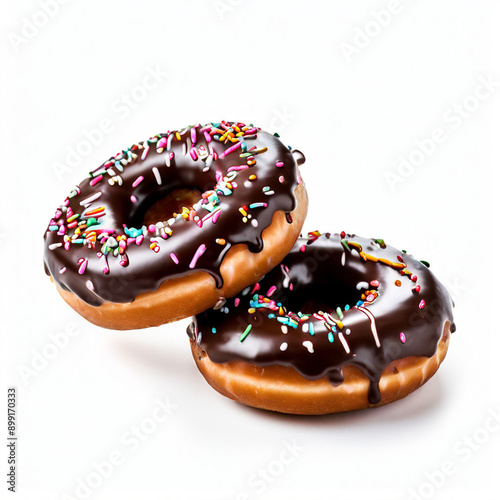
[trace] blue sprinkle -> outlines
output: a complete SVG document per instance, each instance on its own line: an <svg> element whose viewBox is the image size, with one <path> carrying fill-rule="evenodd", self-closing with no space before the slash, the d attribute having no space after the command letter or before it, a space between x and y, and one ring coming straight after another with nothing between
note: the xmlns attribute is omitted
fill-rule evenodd
<svg viewBox="0 0 500 500"><path fill-rule="evenodd" d="M332 332L329 332L328 335L328 339L330 343L333 343L334 341L334 337Z"/></svg>
<svg viewBox="0 0 500 500"><path fill-rule="evenodd" d="M214 326L212 329L212 333L215 334L216 333L216 329Z"/></svg>

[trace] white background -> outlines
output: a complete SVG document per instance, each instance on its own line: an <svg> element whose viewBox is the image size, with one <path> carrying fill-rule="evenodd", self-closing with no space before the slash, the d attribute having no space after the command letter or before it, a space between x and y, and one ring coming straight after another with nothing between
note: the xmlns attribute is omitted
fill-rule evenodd
<svg viewBox="0 0 500 500"><path fill-rule="evenodd" d="M498 426L483 430L490 414L500 411L498 353L498 262L497 243L500 83L498 2L483 0L321 1L224 0L220 1L122 1L72 0L45 15L39 2L5 2L2 16L1 167L1 291L4 391L10 384L18 387L18 498L40 500L89 497L93 499L318 499L499 498L494 488L500 457ZM285 142L303 151L308 160L302 170L311 201L305 230L342 231L380 238L427 261L455 297L457 332L452 336L448 358L433 380L405 400L377 410L314 418L283 416L246 408L220 396L207 385L193 363L185 331L188 320L148 331L114 332L93 327L64 304L42 270L42 236L50 217L74 184L109 156L139 140L184 125L223 119L251 122L280 133ZM391 189L386 172L397 174L400 161L413 155L419 164ZM94 464L108 460L113 453L123 457L104 480L95 475ZM152 431L152 416L160 416L157 397L178 406ZM441 128L441 143L428 146L429 153L422 162L415 141L427 141ZM145 425L149 433L136 448L127 439L135 426ZM83 148L87 156L64 171L69 149ZM147 92L139 87L150 70L159 71L157 86ZM107 129L85 150L85 133L101 126L107 119ZM279 462L287 443L298 448L293 461ZM54 334L64 339L73 327L79 333L54 349ZM91 492L77 491L78 480L91 479ZM481 79L494 82L488 94L484 87L474 96ZM3 478L0 496L9 498ZM7 464L5 445L0 461ZM134 100L125 106L126 93Z"/></svg>

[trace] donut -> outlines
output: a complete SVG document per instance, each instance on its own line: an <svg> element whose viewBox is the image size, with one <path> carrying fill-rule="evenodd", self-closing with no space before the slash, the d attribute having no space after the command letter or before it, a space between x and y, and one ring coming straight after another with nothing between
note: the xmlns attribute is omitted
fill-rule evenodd
<svg viewBox="0 0 500 500"><path fill-rule="evenodd" d="M307 194L297 167L305 161L303 154L285 146L278 137L252 125L222 121L159 134L118 153L89 174L69 195L57 209L46 230L44 255L45 271L55 283L62 298L77 312L92 323L106 328L124 330L156 326L197 314L224 301L261 277L284 258L298 237L307 212Z"/></svg>
<svg viewBox="0 0 500 500"><path fill-rule="evenodd" d="M351 234L322 234L316 231L299 240L281 263L253 286L249 286L218 310L209 310L196 316L188 329L193 356L200 371L211 386L223 395L249 406L291 414L326 414L381 406L405 397L432 377L445 357L451 332L455 330L452 315L453 300L428 267L427 263L389 246L381 239L367 239Z"/></svg>

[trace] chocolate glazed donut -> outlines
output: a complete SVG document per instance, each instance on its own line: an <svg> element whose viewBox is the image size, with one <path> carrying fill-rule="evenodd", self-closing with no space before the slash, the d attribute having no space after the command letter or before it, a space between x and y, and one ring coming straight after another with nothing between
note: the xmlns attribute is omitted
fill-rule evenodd
<svg viewBox="0 0 500 500"><path fill-rule="evenodd" d="M454 331L451 297L424 262L386 245L383 240L362 238L351 234L322 235L314 231L308 239L300 238L281 264L270 272L257 284L244 290L220 310L210 310L198 315L188 330L196 363L208 381L222 394L252 406L290 413L317 414L356 409L385 404L405 396L433 375L445 355L450 331ZM379 381L385 375L401 379L392 394L381 395ZM423 371L410 388L411 373L404 370L417 367ZM341 402L335 403L335 390L350 382L354 384L339 395ZM351 401L349 393L358 391L359 386L364 393ZM300 404L300 393L303 389L309 406ZM254 393L244 384L246 375ZM433 365L425 366L432 359Z"/></svg>
<svg viewBox="0 0 500 500"><path fill-rule="evenodd" d="M284 146L278 138L255 127L237 123L222 122L195 126L154 136L119 153L95 170L75 188L56 211L45 233L45 268L65 300L90 321L105 327L123 329L147 327L189 316L213 305L229 293L235 293L277 264L296 239L306 214L307 197L296 166L304 161L303 155ZM148 300L168 280L172 286L186 276L183 303L175 304L175 290L169 291L171 300L157 305L144 300L134 306L140 307L140 317L125 317L134 308L126 306L149 292ZM182 189L198 192L196 203L186 206L166 219L158 215L158 203L171 193ZM250 262L253 254L263 253L260 261L256 255L253 269L226 269L226 283L221 268L225 257L236 252L237 245L244 245ZM282 241L277 245L278 234L271 235L264 252L265 231L270 232L272 224L282 232ZM200 271L208 273L213 280L196 281L191 275ZM145 220L152 212L157 214L152 223ZM295 217L289 215L298 205L300 210Z"/></svg>

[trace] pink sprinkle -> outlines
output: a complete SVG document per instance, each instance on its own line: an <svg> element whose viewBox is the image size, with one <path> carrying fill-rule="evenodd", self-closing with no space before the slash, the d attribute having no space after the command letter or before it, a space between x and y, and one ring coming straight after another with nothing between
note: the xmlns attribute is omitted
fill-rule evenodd
<svg viewBox="0 0 500 500"><path fill-rule="evenodd" d="M198 259L205 253L206 249L206 245L205 244L201 244L195 253L191 262L189 265L189 268L192 269L196 266Z"/></svg>
<svg viewBox="0 0 500 500"><path fill-rule="evenodd" d="M305 244L304 246L303 244L300 248L301 253L302 252L305 252L306 248Z"/></svg>
<svg viewBox="0 0 500 500"><path fill-rule="evenodd" d="M269 297L275 292L277 288L275 287L277 286L271 286L266 295Z"/></svg>
<svg viewBox="0 0 500 500"><path fill-rule="evenodd" d="M174 254L176 253L170 253L170 257L175 264L179 264L179 261L176 255Z"/></svg>
<svg viewBox="0 0 500 500"><path fill-rule="evenodd" d="M134 187L137 187L144 179L144 177L142 176L140 176L133 182L132 187L136 188Z"/></svg>
<svg viewBox="0 0 500 500"><path fill-rule="evenodd" d="M158 141L157 145L157 149L164 149L167 144L167 137L163 137Z"/></svg>
<svg viewBox="0 0 500 500"><path fill-rule="evenodd" d="M207 134L209 133L205 131L204 134L205 138L207 143L211 142L212 139L211 138L210 134Z"/></svg>
<svg viewBox="0 0 500 500"><path fill-rule="evenodd" d="M62 267L59 271L60 274L64 274L65 273L67 269L66 267Z"/></svg>
<svg viewBox="0 0 500 500"><path fill-rule="evenodd" d="M81 276L85 271L87 266L88 261L87 259L83 259L78 270L78 272Z"/></svg>
<svg viewBox="0 0 500 500"><path fill-rule="evenodd" d="M247 165L243 165L239 166L231 166L227 171L228 173L232 171L238 171L243 170L249 168L249 166Z"/></svg>
<svg viewBox="0 0 500 500"><path fill-rule="evenodd" d="M95 185L103 179L103 177L102 175L98 175L100 176L94 178L90 181L90 185L93 186Z"/></svg>
<svg viewBox="0 0 500 500"><path fill-rule="evenodd" d="M198 158L197 151L196 153L196 148L192 147L190 151L190 156L191 154L192 159L196 161Z"/></svg>
<svg viewBox="0 0 500 500"><path fill-rule="evenodd" d="M419 309L423 309L424 308L426 304L425 305L425 300L422 299L420 303L419 304Z"/></svg>
<svg viewBox="0 0 500 500"><path fill-rule="evenodd" d="M374 296L373 294L369 294L366 298L367 303L368 302L372 302L374 300Z"/></svg>
<svg viewBox="0 0 500 500"><path fill-rule="evenodd" d="M222 158L239 148L241 147L241 143L239 142L230 147L222 153L219 157L220 158Z"/></svg>
<svg viewBox="0 0 500 500"><path fill-rule="evenodd" d="M290 283L289 288L290 291L293 291L293 283Z"/></svg>
<svg viewBox="0 0 500 500"><path fill-rule="evenodd" d="M152 224L148 226L148 231L152 233L156 233L156 229L157 229L155 225L153 224Z"/></svg>
<svg viewBox="0 0 500 500"><path fill-rule="evenodd" d="M239 307L238 306L240 302L240 299L238 298L236 298L234 302L235 307Z"/></svg>
<svg viewBox="0 0 500 500"><path fill-rule="evenodd" d="M253 288L251 292L251 294L253 294L257 291L260 290L260 284L258 283L256 283Z"/></svg>
<svg viewBox="0 0 500 500"><path fill-rule="evenodd" d="M220 216L221 212L221 210L217 210L212 219L212 222L215 224Z"/></svg>
<svg viewBox="0 0 500 500"><path fill-rule="evenodd" d="M132 194L130 198L133 203L137 202L137 198L133 195Z"/></svg>
<svg viewBox="0 0 500 500"><path fill-rule="evenodd" d="M406 337L404 333L402 331L400 334L400 339L402 343L405 343L406 341Z"/></svg>
<svg viewBox="0 0 500 500"><path fill-rule="evenodd" d="M284 166L284 163L280 161L276 162L276 167L278 167L279 168Z"/></svg>
<svg viewBox="0 0 500 500"><path fill-rule="evenodd" d="M141 245L141 243L142 243L144 239L144 235L141 235L137 237L136 241L136 245Z"/></svg>
<svg viewBox="0 0 500 500"><path fill-rule="evenodd" d="M279 182L282 183L285 181L285 177L284 176L280 176L279 178Z"/></svg>
<svg viewBox="0 0 500 500"><path fill-rule="evenodd" d="M150 149L150 148L149 144L147 144L141 156L141 160L145 160Z"/></svg>
<svg viewBox="0 0 500 500"><path fill-rule="evenodd" d="M94 291L94 286L91 280L87 280L86 284L87 288L91 291Z"/></svg>
<svg viewBox="0 0 500 500"><path fill-rule="evenodd" d="M102 274L108 274L109 272L109 268L106 256L103 256L105 265L102 272L104 273Z"/></svg>
<svg viewBox="0 0 500 500"><path fill-rule="evenodd" d="M378 280L374 280L370 282L370 286L377 287L381 286L380 285L379 281Z"/></svg>

